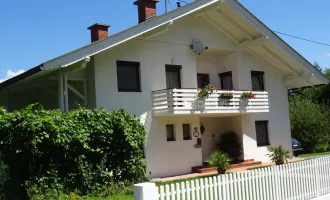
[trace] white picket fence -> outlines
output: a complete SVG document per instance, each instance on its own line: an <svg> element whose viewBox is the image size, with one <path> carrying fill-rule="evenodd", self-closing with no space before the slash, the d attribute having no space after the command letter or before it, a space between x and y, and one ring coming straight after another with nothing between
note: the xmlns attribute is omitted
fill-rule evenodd
<svg viewBox="0 0 330 200"><path fill-rule="evenodd" d="M299 200L310 199L330 193L330 157L325 157L292 163L284 165L264 168L238 173L234 173L199 179L172 184L158 187L153 183L144 183L135 185L134 190L135 200Z"/></svg>

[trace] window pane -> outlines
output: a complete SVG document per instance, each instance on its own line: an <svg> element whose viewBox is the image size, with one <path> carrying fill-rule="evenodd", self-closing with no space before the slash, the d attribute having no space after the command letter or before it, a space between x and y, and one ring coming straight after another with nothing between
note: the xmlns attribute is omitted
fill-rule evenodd
<svg viewBox="0 0 330 200"><path fill-rule="evenodd" d="M182 125L183 131L183 139L186 140L190 140L191 138L190 128L190 124L184 124Z"/></svg>
<svg viewBox="0 0 330 200"><path fill-rule="evenodd" d="M233 88L232 77L232 73L230 72L227 72L219 74L220 79L221 83L221 89L228 90L232 90Z"/></svg>
<svg viewBox="0 0 330 200"><path fill-rule="evenodd" d="M256 121L255 123L256 129L257 145L260 146L264 146L269 145L268 130L268 121Z"/></svg>
<svg viewBox="0 0 330 200"><path fill-rule="evenodd" d="M117 64L117 72L118 86L118 90L121 91L140 91L140 82L139 67L138 63L134 63L130 64L129 62L125 62L125 64L121 64L119 61Z"/></svg>
<svg viewBox="0 0 330 200"><path fill-rule="evenodd" d="M203 88L210 83L209 80L209 75L207 74L197 74L197 80L198 88Z"/></svg>
<svg viewBox="0 0 330 200"><path fill-rule="evenodd" d="M252 90L261 91L265 90L264 89L264 82L263 80L264 72L253 71L251 72L252 86Z"/></svg>
<svg viewBox="0 0 330 200"><path fill-rule="evenodd" d="M175 141L174 129L174 125L166 125L167 139L167 141Z"/></svg>

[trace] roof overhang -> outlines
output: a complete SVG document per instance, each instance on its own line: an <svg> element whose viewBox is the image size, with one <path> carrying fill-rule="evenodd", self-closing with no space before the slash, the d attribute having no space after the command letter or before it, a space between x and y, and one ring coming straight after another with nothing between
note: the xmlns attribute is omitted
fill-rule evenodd
<svg viewBox="0 0 330 200"><path fill-rule="evenodd" d="M0 89L7 87L30 76L34 76L42 71L55 70L60 68L69 66L77 62L123 43L165 25L174 23L172 22L192 13L196 13L197 17L211 12L215 12L237 30L235 32L240 33L244 36L246 40L242 41L236 36L232 35L224 26L222 31L237 42L237 51L250 49L248 52L272 66L267 60L263 59L263 53L266 53L270 58L275 60L285 67L292 74L288 76L282 73L284 79L293 78L297 78L306 75L306 71L309 75L314 77L309 84L328 84L329 80L309 62L280 38L236 0L198 0L172 11L146 21L116 34L55 58L44 63L18 76L8 80L0 84ZM224 12L223 7L227 7L231 8L231 13L235 13L237 21L230 13ZM299 65L298 69L292 65L286 60L288 57L295 62L294 65ZM275 71L280 75L282 71L277 69L277 66L273 66ZM250 31L246 28L247 24L254 27ZM205 17L208 21L212 20ZM275 44L276 50L273 49Z"/></svg>

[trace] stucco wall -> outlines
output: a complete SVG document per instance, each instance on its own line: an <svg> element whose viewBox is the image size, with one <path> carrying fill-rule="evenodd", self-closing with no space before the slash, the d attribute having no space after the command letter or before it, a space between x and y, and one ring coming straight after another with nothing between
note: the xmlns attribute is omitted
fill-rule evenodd
<svg viewBox="0 0 330 200"><path fill-rule="evenodd" d="M186 117L169 117L153 118L152 123L149 134L145 149L146 156L148 165L147 166L147 173L149 176L151 172L151 177L163 177L184 174L191 172L191 167L196 166L200 166L202 162L201 148L195 148L195 144L197 143L197 138L192 136L192 140L183 140L182 124L190 124L191 132L192 134L194 127L199 128L199 117ZM175 129L176 141L167 142L166 131L166 124L173 124Z"/></svg>

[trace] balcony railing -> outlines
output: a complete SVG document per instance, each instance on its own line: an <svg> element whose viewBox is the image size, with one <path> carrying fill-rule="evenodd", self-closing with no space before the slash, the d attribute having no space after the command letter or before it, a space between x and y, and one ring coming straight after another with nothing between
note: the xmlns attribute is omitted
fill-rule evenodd
<svg viewBox="0 0 330 200"><path fill-rule="evenodd" d="M197 95L199 89L169 89L165 90L154 91L152 94L152 99L153 111L154 115L162 115L185 114L203 114L240 113L256 113L269 112L268 92L264 91L251 91L255 96L255 98L243 100L240 98L243 92L248 92L246 91L229 91L217 90L212 93L208 98L204 99L199 99ZM229 92L233 93L233 98L229 99L221 97L221 93L227 93Z"/></svg>

